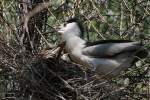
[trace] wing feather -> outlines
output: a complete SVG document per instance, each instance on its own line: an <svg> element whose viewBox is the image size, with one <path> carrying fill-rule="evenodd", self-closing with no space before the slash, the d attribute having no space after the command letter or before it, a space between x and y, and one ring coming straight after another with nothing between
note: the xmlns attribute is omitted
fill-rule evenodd
<svg viewBox="0 0 150 100"><path fill-rule="evenodd" d="M83 54L93 57L107 57L114 56L120 53L127 52L133 52L141 48L141 44L138 42L126 42L118 43L120 42L116 43L118 42L113 43L109 42L105 42L107 43L103 43L95 45L85 47L82 52Z"/></svg>

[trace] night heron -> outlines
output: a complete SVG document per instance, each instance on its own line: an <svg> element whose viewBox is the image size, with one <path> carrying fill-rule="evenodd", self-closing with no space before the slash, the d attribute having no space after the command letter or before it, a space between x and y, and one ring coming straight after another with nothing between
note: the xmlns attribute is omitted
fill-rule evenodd
<svg viewBox="0 0 150 100"><path fill-rule="evenodd" d="M81 65L85 66L90 69L94 70L97 74L106 76L107 77L113 77L118 75L122 71L133 65L138 60L146 57L148 53L146 49L142 46L140 42L135 42L127 40L104 40L92 43L86 41L80 37L82 33L80 26L77 20L76 18L68 20L66 24L60 28L58 32L62 34L61 35L62 39L66 42L66 44L65 48L69 54L70 59L74 62Z"/></svg>

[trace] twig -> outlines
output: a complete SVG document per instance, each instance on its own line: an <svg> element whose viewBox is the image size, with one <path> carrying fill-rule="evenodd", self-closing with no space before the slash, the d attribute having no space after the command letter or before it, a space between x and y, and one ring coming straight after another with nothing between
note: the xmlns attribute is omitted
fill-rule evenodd
<svg viewBox="0 0 150 100"><path fill-rule="evenodd" d="M38 32L41 36L47 45L51 48L55 47L53 46L55 45L53 45L47 41L45 37L43 36L41 32L35 24L35 27Z"/></svg>

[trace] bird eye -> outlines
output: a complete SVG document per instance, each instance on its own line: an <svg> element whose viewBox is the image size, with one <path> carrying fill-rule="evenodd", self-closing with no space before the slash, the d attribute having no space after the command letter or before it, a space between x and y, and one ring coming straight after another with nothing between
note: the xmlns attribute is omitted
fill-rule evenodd
<svg viewBox="0 0 150 100"><path fill-rule="evenodd" d="M66 24L66 23L64 23L63 25L65 28Z"/></svg>

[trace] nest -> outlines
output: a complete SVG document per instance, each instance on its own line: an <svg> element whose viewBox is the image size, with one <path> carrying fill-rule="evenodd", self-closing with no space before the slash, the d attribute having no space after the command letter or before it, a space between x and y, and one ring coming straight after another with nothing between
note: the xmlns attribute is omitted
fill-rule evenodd
<svg viewBox="0 0 150 100"><path fill-rule="evenodd" d="M41 59L37 62L33 63L29 70L27 68L25 73L24 71L23 79L22 83L20 85L22 92L21 90L21 94L31 96L34 98L42 100L89 100L94 100L99 97L108 92L112 91L112 88L115 89L114 86L109 84L108 81L100 80L99 80L95 78L95 74L91 72L88 72L88 80L85 79L85 71L84 71L77 65L70 63L69 65L68 63L61 60L58 63L58 60L54 58L49 58L51 59ZM103 98L105 97L100 97Z"/></svg>
<svg viewBox="0 0 150 100"><path fill-rule="evenodd" d="M120 86L117 83L117 81L124 80L125 78L107 80L101 79L97 76L95 72L93 72L90 70L85 70L79 65L75 64L71 62L67 62L61 59L60 58L60 51L58 52L54 52L61 49L59 48L58 48L47 50L42 53L42 56L38 54L30 54L27 52L22 51L18 52L19 46L14 44L13 49L11 46L1 42L0 44L2 49L0 51L0 55L2 55L1 60L0 58L1 68L1 81L3 81L3 83L7 83L2 90L3 94L0 98L4 100L59 100L111 100L109 99L116 100L124 100L129 99L134 96L138 98L148 97L148 95L143 93L144 94L136 94L132 92L135 88L136 85L131 85L136 84L142 81L142 78L138 80L136 77L136 82L130 85Z"/></svg>

